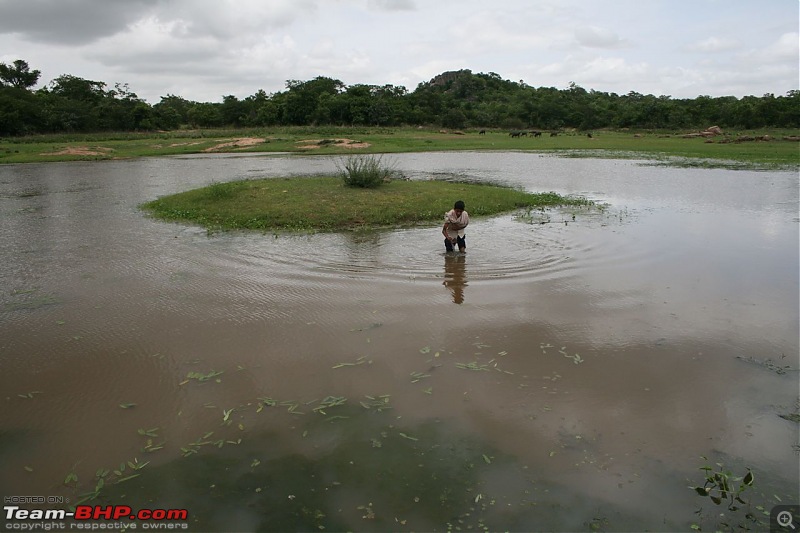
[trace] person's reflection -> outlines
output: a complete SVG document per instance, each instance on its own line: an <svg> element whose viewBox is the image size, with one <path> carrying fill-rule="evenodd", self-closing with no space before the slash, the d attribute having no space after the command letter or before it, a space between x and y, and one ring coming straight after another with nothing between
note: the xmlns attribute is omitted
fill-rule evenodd
<svg viewBox="0 0 800 533"><path fill-rule="evenodd" d="M445 272L443 284L449 289L452 295L454 303L459 304L463 303L464 299L464 289L467 285L466 276L466 254L460 253L453 253L449 252L445 254Z"/></svg>

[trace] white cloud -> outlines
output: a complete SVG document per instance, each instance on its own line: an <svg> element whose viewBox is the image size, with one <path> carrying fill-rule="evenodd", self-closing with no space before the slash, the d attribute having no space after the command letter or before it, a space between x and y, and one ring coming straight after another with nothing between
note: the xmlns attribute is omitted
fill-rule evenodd
<svg viewBox="0 0 800 533"><path fill-rule="evenodd" d="M586 47L597 48L606 48L611 49L624 47L629 45L626 41L621 39L616 33L608 29L594 26L583 26L575 29L575 37L579 45Z"/></svg>
<svg viewBox="0 0 800 533"><path fill-rule="evenodd" d="M412 11L416 10L416 6L413 0L367 0L367 6L371 9L382 11Z"/></svg>
<svg viewBox="0 0 800 533"><path fill-rule="evenodd" d="M693 51L710 53L725 52L736 49L740 47L740 42L736 39L726 38L710 37L699 42L694 43L685 47L684 49L691 52Z"/></svg>

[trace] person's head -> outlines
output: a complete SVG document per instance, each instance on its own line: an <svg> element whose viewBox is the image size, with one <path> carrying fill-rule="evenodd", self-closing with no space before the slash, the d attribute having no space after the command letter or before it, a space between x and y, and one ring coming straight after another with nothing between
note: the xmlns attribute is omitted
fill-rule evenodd
<svg viewBox="0 0 800 533"><path fill-rule="evenodd" d="M454 205L454 209L457 213L459 215L463 212L465 208L465 204L463 201L459 200L460 201L456 201Z"/></svg>

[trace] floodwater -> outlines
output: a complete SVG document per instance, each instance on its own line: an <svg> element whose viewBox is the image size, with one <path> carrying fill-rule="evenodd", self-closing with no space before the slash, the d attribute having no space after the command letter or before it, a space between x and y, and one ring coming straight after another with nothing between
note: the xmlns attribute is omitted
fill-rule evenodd
<svg viewBox="0 0 800 533"><path fill-rule="evenodd" d="M187 510L190 531L640 531L765 528L773 505L798 502L798 173L666 168L635 161L566 158L516 153L404 154L390 157L410 179L486 180L531 190L578 194L607 205L604 209L547 210L471 220L466 255L445 254L439 225L370 232L319 234L208 233L196 227L153 220L136 207L144 201L218 181L334 172L334 158L313 156L198 156L102 162L0 166L0 465L0 494L65 497L62 507L79 503ZM703 484L706 464L735 478L751 470L756 479L733 511L688 488ZM443 213L459 198L442 198Z"/></svg>

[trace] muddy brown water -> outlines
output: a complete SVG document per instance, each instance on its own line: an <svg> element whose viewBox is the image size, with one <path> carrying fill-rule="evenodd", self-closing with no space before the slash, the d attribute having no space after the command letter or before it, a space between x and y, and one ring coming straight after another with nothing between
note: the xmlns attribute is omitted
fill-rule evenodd
<svg viewBox="0 0 800 533"><path fill-rule="evenodd" d="M520 152L392 155L397 167L411 179L486 180L538 191L578 194L608 205L606 209L553 210L472 219L466 255L444 254L439 225L382 231L328 234L207 233L196 227L153 220L137 209L140 202L217 181L333 172L334 159L320 156L201 156L104 162L0 166L0 400L0 493L9 496L38 495L78 502L130 505L134 508L187 508L192 531L445 531L450 530L669 531L744 525L762 530L772 505L798 501L798 349L798 178L796 173L664 168L641 161L560 158ZM701 466L718 463L737 477L751 469L757 480L734 512L687 488L704 482ZM442 198L442 213L456 198Z"/></svg>

